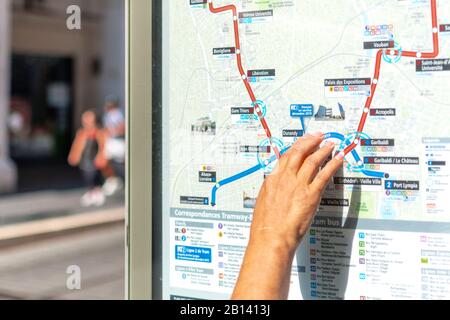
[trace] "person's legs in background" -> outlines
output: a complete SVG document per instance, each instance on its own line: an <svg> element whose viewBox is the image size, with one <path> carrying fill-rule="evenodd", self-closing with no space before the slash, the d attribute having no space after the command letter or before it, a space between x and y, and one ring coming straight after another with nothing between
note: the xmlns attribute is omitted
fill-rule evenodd
<svg viewBox="0 0 450 320"><path fill-rule="evenodd" d="M106 156L109 160L109 166L112 170L112 173L108 177L105 182L102 188L105 195L110 196L114 195L118 191L123 189L124 184L125 180L125 139L120 137L116 138L111 138L107 140L105 150Z"/></svg>
<svg viewBox="0 0 450 320"><path fill-rule="evenodd" d="M95 206L99 207L105 204L105 195L102 190L101 185L102 187L102 176L99 170L92 169L90 170L81 170L88 191L82 196L81 201L81 205L84 207Z"/></svg>
<svg viewBox="0 0 450 320"><path fill-rule="evenodd" d="M115 160L111 160L110 165L114 173L113 175L107 178L102 188L103 191L105 195L110 196L114 195L119 190L123 189L125 178L125 164Z"/></svg>

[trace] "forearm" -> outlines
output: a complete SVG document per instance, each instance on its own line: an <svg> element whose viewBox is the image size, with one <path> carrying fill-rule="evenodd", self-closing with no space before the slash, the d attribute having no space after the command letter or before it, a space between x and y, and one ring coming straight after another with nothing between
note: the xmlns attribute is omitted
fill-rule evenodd
<svg viewBox="0 0 450 320"><path fill-rule="evenodd" d="M238 300L274 300L287 299L289 291L291 269L293 260L295 253L295 249L282 242L269 238L266 242L259 239L251 239L246 252L241 270L232 298Z"/></svg>
<svg viewBox="0 0 450 320"><path fill-rule="evenodd" d="M259 194L253 217L250 240L244 259L240 274L232 298L245 300L260 299L287 299L289 292L291 269L294 256L297 248L311 222L320 202L320 198L331 178L343 164L345 155L341 152L334 158L323 165L333 152L335 147L334 143L326 143L320 148L324 138L323 133L312 133L298 139L288 152L281 157L275 169L265 180Z"/></svg>
<svg viewBox="0 0 450 320"><path fill-rule="evenodd" d="M77 166L80 162L83 151L85 144L85 142L83 136L79 133L78 132L69 153L68 160L69 164L73 166Z"/></svg>

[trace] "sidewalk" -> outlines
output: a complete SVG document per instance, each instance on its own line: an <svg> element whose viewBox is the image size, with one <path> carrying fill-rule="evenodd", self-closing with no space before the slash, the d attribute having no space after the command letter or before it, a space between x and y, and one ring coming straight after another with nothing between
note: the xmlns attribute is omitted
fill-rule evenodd
<svg viewBox="0 0 450 320"><path fill-rule="evenodd" d="M105 205L99 208L84 208L80 206L80 198L85 190L77 189L68 191L53 191L37 192L0 197L0 300L9 299L123 299L125 294L125 234L124 219L125 213L123 192L108 199ZM68 275L65 270L72 265L78 266L82 269L81 290L69 290L66 286Z"/></svg>
<svg viewBox="0 0 450 320"><path fill-rule="evenodd" d="M119 300L125 298L125 240L124 227L117 224L80 231L46 239L40 239L16 246L0 249L0 300L7 299L66 299L71 300L78 299L87 300L108 299ZM68 275L65 270L72 265L80 266L81 272L81 290L69 290L66 286Z"/></svg>
<svg viewBox="0 0 450 320"><path fill-rule="evenodd" d="M117 208L123 208L124 204L124 193L123 191L112 197L108 198L104 206L98 208L94 207L84 208L80 205L80 199L85 191L84 189L76 189L74 190L33 192L15 195L0 196L0 227L15 224L45 219L57 218L97 212Z"/></svg>

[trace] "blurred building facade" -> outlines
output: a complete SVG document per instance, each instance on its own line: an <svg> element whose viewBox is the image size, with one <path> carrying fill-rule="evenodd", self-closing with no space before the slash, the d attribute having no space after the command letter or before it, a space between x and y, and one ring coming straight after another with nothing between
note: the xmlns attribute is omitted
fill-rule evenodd
<svg viewBox="0 0 450 320"><path fill-rule="evenodd" d="M115 97L123 107L125 100L124 65L125 61L124 0L0 0L0 122L0 193L14 191L17 178L15 166L11 158L59 157L64 160L73 135L80 124L80 116L85 109L96 109L100 112L106 97ZM81 30L68 30L66 23L67 16L66 11L69 5L79 5L81 9Z"/></svg>

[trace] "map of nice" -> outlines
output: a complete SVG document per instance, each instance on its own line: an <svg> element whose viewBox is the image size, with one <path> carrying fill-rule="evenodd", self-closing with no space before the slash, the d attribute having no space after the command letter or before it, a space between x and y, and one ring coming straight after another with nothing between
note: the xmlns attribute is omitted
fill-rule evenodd
<svg viewBox="0 0 450 320"><path fill-rule="evenodd" d="M407 242L412 245L430 236L420 232L445 228L450 222L450 1L442 0L240 0L179 0L170 2L167 26L169 36L166 74L171 93L166 97L169 107L165 115L170 127L167 144L169 205L171 230L187 221L220 223L219 238L216 243L206 243L201 237L176 235L171 241L212 247L212 257L218 252L228 252L221 242L225 238L236 247L233 254L244 251L253 209L262 183L275 167L279 158L303 135L319 131L336 144L336 153L345 153L345 165L329 183L309 238L299 251L293 274L293 298L345 298L347 291L337 284L343 281L356 288L362 288L371 280L372 288L351 297L418 298L432 297L419 282L405 293L403 280L393 275L410 260L417 264L417 279L424 272L420 265L423 251L407 257L398 249L399 265L390 265L386 273L369 276L374 269L379 270L392 256L381 256L372 252L387 248L400 248ZM215 269L212 280L195 280L199 290L230 292L239 268L237 261L228 272ZM328 257L326 242L342 254L326 267L320 261ZM381 289L381 283L398 282L398 288ZM184 287L175 274L171 280L174 287ZM338 276L327 280L326 275L338 268ZM396 239L400 231L407 238ZM306 289L297 278L308 284ZM338 231L345 240L339 240ZM353 276L357 282L348 281Z"/></svg>

